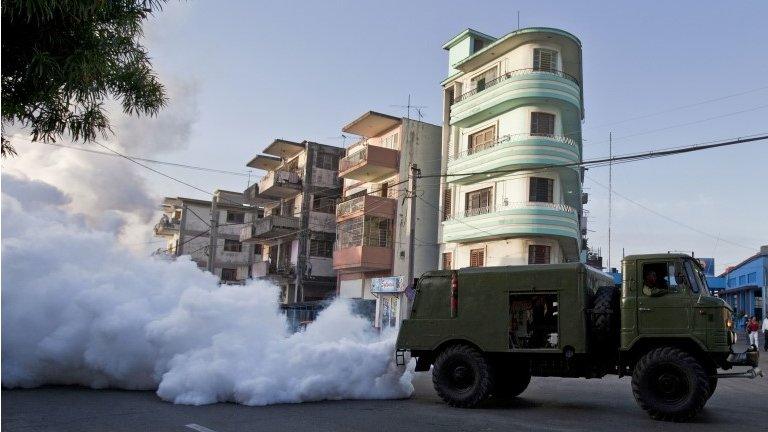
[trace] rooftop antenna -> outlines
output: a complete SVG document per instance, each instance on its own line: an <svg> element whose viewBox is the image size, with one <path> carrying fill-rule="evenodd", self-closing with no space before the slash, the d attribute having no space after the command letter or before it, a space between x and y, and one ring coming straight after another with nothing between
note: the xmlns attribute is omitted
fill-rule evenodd
<svg viewBox="0 0 768 432"><path fill-rule="evenodd" d="M520 28L520 12L518 9L517 14L517 30L521 29Z"/></svg>
<svg viewBox="0 0 768 432"><path fill-rule="evenodd" d="M411 108L416 109L418 113L420 113L419 109L423 108L427 108L427 106L417 105L411 105L411 96L412 95L408 94L408 100L407 105L390 105L390 107L406 108L407 110L407 116L406 118L410 120L411 116L410 118Z"/></svg>

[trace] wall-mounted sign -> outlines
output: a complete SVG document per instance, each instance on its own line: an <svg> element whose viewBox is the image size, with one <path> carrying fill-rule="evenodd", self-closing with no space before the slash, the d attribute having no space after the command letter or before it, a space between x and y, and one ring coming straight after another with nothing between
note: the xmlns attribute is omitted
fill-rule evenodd
<svg viewBox="0 0 768 432"><path fill-rule="evenodd" d="M401 276L393 276L393 277L371 278L371 293L397 293L405 291L404 278Z"/></svg>

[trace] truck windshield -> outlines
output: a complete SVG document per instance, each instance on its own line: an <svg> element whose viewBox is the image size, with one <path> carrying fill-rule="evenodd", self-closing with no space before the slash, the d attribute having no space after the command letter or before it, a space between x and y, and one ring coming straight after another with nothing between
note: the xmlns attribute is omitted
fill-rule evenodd
<svg viewBox="0 0 768 432"><path fill-rule="evenodd" d="M701 293L705 295L709 295L709 291L705 276L703 272L699 266L695 264L690 261L686 261L685 264L686 271L691 282L692 291L696 293Z"/></svg>

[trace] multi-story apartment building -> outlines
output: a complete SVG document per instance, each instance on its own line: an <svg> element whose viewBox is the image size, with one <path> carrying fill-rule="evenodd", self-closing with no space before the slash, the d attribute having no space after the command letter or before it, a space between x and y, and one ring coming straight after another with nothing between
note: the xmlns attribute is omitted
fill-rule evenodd
<svg viewBox="0 0 768 432"><path fill-rule="evenodd" d="M498 39L470 29L464 31L445 44L449 59L448 76L444 81L443 172L448 173L441 186L441 268L569 262L584 260L583 239L586 224L582 211L582 174L578 165L582 159L581 123L583 116L581 41L563 30L547 28L525 28L510 33ZM551 165L574 165L557 167Z"/></svg>
<svg viewBox="0 0 768 432"><path fill-rule="evenodd" d="M246 165L267 172L258 182L244 191L245 202L264 208L264 217L243 228L239 239L246 244L261 245L264 258L252 266L251 278L268 278L281 287L282 301L287 304L326 298L335 294L336 279L332 263L333 246L336 226L335 215L335 203L341 192L341 182L338 176L339 159L344 155L344 149L308 141L298 142L276 139Z"/></svg>
<svg viewBox="0 0 768 432"><path fill-rule="evenodd" d="M338 292L340 297L370 299L377 298L376 326L387 326L399 322L407 306L407 299L402 293L408 283L407 279L409 260L414 260L414 273L417 277L425 271L434 269L438 260L436 212L439 204L439 178L420 178L416 193L418 197L415 214L417 222L416 233L410 233L409 223L413 214L406 196L410 167L413 163L425 174L436 174L440 171L441 149L441 127L432 124L370 111L345 126L343 132L364 137L359 141L349 146L339 164L339 174L344 180L343 196L336 208L337 235L332 267L338 272ZM413 234L417 240L414 256L409 256L408 241Z"/></svg>
<svg viewBox="0 0 768 432"><path fill-rule="evenodd" d="M250 224L260 216L261 211L254 207L244 205L242 193L216 190L212 199L217 203L213 207L211 201L180 197L166 197L161 207L163 212L161 219L154 227L154 234L167 240L166 247L158 251L163 254L173 256L189 255L201 268L207 269L211 253L210 235L212 217L211 212L215 212L214 220L218 221L215 239L216 245L214 256L214 272L223 283L242 282L249 276L251 264L261 260L261 248L242 244L239 239L240 231L244 224Z"/></svg>

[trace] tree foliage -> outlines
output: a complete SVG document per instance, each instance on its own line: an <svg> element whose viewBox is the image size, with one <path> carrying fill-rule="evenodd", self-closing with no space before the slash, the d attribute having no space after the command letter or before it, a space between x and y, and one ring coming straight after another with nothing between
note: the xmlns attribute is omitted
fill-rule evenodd
<svg viewBox="0 0 768 432"><path fill-rule="evenodd" d="M125 114L154 116L166 102L165 90L153 71L147 50L141 43L143 35L142 23L153 10L160 9L166 0L2 0L2 125L18 124L30 130L32 140L54 141L66 135L73 140L91 141L112 131L105 106L105 100L112 99L120 102ZM2 152L3 156L16 153L3 135Z"/></svg>

